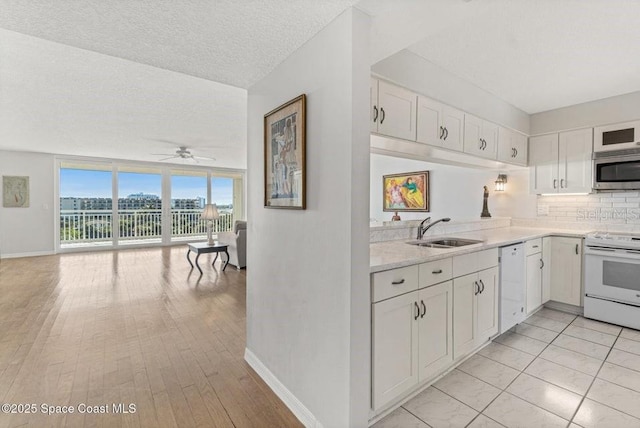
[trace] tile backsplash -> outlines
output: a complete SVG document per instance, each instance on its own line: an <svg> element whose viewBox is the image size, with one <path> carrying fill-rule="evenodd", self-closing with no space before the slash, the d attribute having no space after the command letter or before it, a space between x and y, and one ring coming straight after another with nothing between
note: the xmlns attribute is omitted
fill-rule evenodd
<svg viewBox="0 0 640 428"><path fill-rule="evenodd" d="M608 228L626 230L636 228L640 229L640 191L629 191L628 192L598 193L588 195L546 196L538 196L536 218L537 222L561 223L570 223L574 226L587 225L598 225Z"/></svg>

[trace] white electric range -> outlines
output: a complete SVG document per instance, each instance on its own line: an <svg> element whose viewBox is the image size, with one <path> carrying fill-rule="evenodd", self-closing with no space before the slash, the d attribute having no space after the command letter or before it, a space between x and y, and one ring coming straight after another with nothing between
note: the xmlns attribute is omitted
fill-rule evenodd
<svg viewBox="0 0 640 428"><path fill-rule="evenodd" d="M585 288L584 311L585 317L608 322L640 330L640 234L596 232L588 235L585 240Z"/></svg>

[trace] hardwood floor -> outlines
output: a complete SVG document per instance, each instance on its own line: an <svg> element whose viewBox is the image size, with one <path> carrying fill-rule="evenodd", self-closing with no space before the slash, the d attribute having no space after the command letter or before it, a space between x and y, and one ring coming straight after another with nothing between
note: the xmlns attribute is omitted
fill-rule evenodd
<svg viewBox="0 0 640 428"><path fill-rule="evenodd" d="M244 360L246 306L245 273L230 266L222 273L219 259L214 270L209 255L200 256L203 277L185 261L186 247L121 250L2 260L0 264L0 403L37 404L37 412L32 414L0 414L0 427L28 426L113 427L118 426L179 427L296 427L302 425ZM42 412L42 404L53 406L72 405L76 413L47 415ZM109 406L109 414L78 413L80 403L90 406ZM136 413L116 414L111 406L115 403L135 404Z"/></svg>

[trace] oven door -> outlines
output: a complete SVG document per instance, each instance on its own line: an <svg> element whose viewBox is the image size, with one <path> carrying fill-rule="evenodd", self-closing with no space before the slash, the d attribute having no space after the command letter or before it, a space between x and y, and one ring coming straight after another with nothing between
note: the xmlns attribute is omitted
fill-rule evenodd
<svg viewBox="0 0 640 428"><path fill-rule="evenodd" d="M625 189L640 189L640 155L632 156L621 156L601 158L594 161L594 189L598 190Z"/></svg>
<svg viewBox="0 0 640 428"><path fill-rule="evenodd" d="M640 251L588 246L585 252L585 292L587 296L601 298L628 303L640 306Z"/></svg>

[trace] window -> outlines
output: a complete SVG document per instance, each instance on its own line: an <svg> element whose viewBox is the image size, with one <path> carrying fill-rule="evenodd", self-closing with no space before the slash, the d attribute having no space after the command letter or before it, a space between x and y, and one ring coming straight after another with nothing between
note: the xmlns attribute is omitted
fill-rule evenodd
<svg viewBox="0 0 640 428"><path fill-rule="evenodd" d="M179 171L173 170L171 178L171 240L178 240L193 239L193 237L206 237L206 224L200 217L206 203L208 191L207 186L207 172L189 171Z"/></svg>
<svg viewBox="0 0 640 428"><path fill-rule="evenodd" d="M119 233L118 237L120 243L136 243L142 241L158 243L162 241L162 178L160 172L156 169L123 167L118 169L118 226Z"/></svg>
<svg viewBox="0 0 640 428"><path fill-rule="evenodd" d="M89 164L80 164L62 163L59 176L60 184L60 212L59 235L61 247L67 247L93 245L111 245L113 238L112 228L113 224L112 211L112 169L111 165Z"/></svg>

